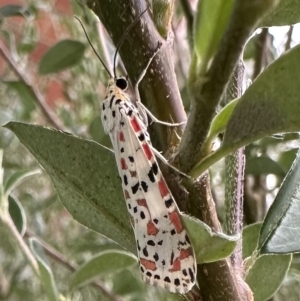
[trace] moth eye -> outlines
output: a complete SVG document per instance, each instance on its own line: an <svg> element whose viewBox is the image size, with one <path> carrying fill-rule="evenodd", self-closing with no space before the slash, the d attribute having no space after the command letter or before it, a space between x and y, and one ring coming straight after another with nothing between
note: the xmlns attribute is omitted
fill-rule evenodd
<svg viewBox="0 0 300 301"><path fill-rule="evenodd" d="M126 79L122 78L118 78L116 81L116 86L122 90L126 90L128 86L127 81Z"/></svg>

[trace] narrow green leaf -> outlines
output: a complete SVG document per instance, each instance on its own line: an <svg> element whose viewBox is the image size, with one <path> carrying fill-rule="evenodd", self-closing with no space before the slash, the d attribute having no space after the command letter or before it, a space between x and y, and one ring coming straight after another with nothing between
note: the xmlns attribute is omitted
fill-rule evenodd
<svg viewBox="0 0 300 301"><path fill-rule="evenodd" d="M104 276L110 273L114 273L123 269L129 268L137 264L137 258L130 253L124 251L116 250L109 250L100 253L96 256L91 259L78 269L74 275L71 285L71 289L73 290L83 285L92 280L97 276Z"/></svg>
<svg viewBox="0 0 300 301"><path fill-rule="evenodd" d="M17 229L21 235L22 236L23 236L26 230L26 215L23 207L19 201L15 198L10 195L8 198L9 204L9 213Z"/></svg>
<svg viewBox="0 0 300 301"><path fill-rule="evenodd" d="M248 174L258 175L267 174L273 174L283 178L284 177L286 173L284 171L277 162L266 156L262 156L260 157L253 157L247 160L246 165L245 173Z"/></svg>
<svg viewBox="0 0 300 301"><path fill-rule="evenodd" d="M287 25L292 25L300 22L300 11L299 0L281 0L276 8L270 11L261 22L260 27L282 26Z"/></svg>
<svg viewBox="0 0 300 301"><path fill-rule="evenodd" d="M299 149L295 160L289 172L283 182L278 193L265 218L261 230L259 242L259 249L262 254L267 253L287 253L300 252L300 156L300 149Z"/></svg>
<svg viewBox="0 0 300 301"><path fill-rule="evenodd" d="M214 118L211 124L210 130L206 139L211 141L211 140L215 138L218 134L223 133L225 129L228 121L239 99L235 99L225 106Z"/></svg>
<svg viewBox="0 0 300 301"><path fill-rule="evenodd" d="M232 0L222 1L224 0L203 0L198 2L198 6L197 11L195 18L194 29L194 47L198 57L202 65L207 67L209 62L214 55L216 51L227 25L234 1ZM205 67L201 69L206 69Z"/></svg>
<svg viewBox="0 0 300 301"><path fill-rule="evenodd" d="M197 177L213 164L230 153L241 147L264 137L280 133L295 132L300 132L300 117L299 94L300 70L300 44L283 55L269 66L253 83L239 100L228 121L222 146L216 152L200 161L189 174L193 177Z"/></svg>
<svg viewBox="0 0 300 301"><path fill-rule="evenodd" d="M66 133L61 132L40 126L11 122L4 126L14 132L20 140L35 157L51 178L60 199L62 203L74 218L79 222L89 228L108 237L130 251L136 254L136 245L132 229L130 223L119 178L113 153L95 142L79 138Z"/></svg>
<svg viewBox="0 0 300 301"><path fill-rule="evenodd" d="M85 49L85 45L79 41L73 40L67 40L67 39L59 42L48 50L42 58L39 67L39 73L43 75L51 73L55 73L71 67L77 64L82 58L84 54Z"/></svg>
<svg viewBox="0 0 300 301"><path fill-rule="evenodd" d="M184 215L183 217L184 223L187 229L195 251L196 258L197 264L203 263L207 263L217 261L225 258L229 256L234 250L236 246L239 236L230 236L220 233L213 232L207 225L199 220L197 220L188 216Z"/></svg>
<svg viewBox="0 0 300 301"><path fill-rule="evenodd" d="M41 173L41 170L34 170L32 171L19 171L14 173L7 181L4 188L4 192L7 197L12 191L14 189L21 183L29 177L36 175Z"/></svg>
<svg viewBox="0 0 300 301"><path fill-rule="evenodd" d="M289 268L292 256L290 255L265 255L260 257L259 257L247 272L245 280L251 289L253 293L255 301L262 301L269 300L269 298L273 296L280 286Z"/></svg>
<svg viewBox="0 0 300 301"><path fill-rule="evenodd" d="M34 238L29 238L30 247L34 255L38 262L40 275L40 279L44 289L50 301L58 301L58 294L53 274L47 259L45 255L42 247L38 241Z"/></svg>

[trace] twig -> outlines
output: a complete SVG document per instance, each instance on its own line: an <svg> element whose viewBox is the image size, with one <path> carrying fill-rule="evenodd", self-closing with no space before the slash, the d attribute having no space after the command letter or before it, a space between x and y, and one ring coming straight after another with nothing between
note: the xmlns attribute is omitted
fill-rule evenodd
<svg viewBox="0 0 300 301"><path fill-rule="evenodd" d="M287 34L287 40L285 46L285 51L288 51L291 47L292 36L294 27L292 24L292 27L291 25Z"/></svg>
<svg viewBox="0 0 300 301"><path fill-rule="evenodd" d="M22 82L26 85L33 98L50 124L57 129L64 131L64 127L61 122L57 119L51 111L44 99L42 95L37 88L30 80L26 74L22 71L13 59L10 54L7 48L4 44L2 40L0 40L0 53L2 56L11 67L17 75Z"/></svg>
<svg viewBox="0 0 300 301"><path fill-rule="evenodd" d="M252 79L253 80L260 74L263 68L266 63L266 56L267 44L268 34L269 36L268 28L263 28L262 31L257 38L255 45L255 62L253 74Z"/></svg>
<svg viewBox="0 0 300 301"><path fill-rule="evenodd" d="M25 233L25 237L29 238L30 237L36 237L42 246L46 254L51 258L66 268L71 271L74 272L78 269L77 265L70 263L65 256L55 249L50 245L40 238L35 235L34 233L27 229ZM109 300L114 301L125 301L119 296L117 296L113 294L108 290L106 289L104 284L102 282L98 281L94 281L90 284L100 290Z"/></svg>

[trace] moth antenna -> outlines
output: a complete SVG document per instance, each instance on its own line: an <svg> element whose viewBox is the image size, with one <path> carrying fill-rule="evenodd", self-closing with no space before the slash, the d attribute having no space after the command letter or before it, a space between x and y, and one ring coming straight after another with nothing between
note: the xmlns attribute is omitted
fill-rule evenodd
<svg viewBox="0 0 300 301"><path fill-rule="evenodd" d="M102 59L101 58L95 49L89 37L81 20L76 16L74 16L79 22L82 28L89 43L92 49L102 64L108 74L109 74L110 78L112 78L112 76L109 70Z"/></svg>
<svg viewBox="0 0 300 301"><path fill-rule="evenodd" d="M117 55L128 33L137 22L142 16L149 8L148 6L143 12L139 14L127 28L123 35L122 34L121 41L120 39L118 46L117 44L115 55L114 54L113 67L114 76L116 79L116 61Z"/></svg>

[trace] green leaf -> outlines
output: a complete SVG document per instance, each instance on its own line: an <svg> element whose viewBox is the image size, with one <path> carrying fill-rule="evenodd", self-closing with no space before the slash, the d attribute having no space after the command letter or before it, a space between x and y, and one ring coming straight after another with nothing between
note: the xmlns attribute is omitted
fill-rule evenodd
<svg viewBox="0 0 300 301"><path fill-rule="evenodd" d="M42 58L39 67L39 73L43 75L51 73L55 73L71 67L77 64L82 58L84 54L85 49L85 45L79 41L71 40L67 39L59 42L48 50Z"/></svg>
<svg viewBox="0 0 300 301"><path fill-rule="evenodd" d="M239 236L230 236L220 233L213 232L206 224L189 216L183 215L184 223L188 231L190 239L195 250L196 260L198 264L205 263L217 261L225 258L229 256L234 250L236 246Z"/></svg>
<svg viewBox="0 0 300 301"><path fill-rule="evenodd" d="M296 147L285 152L280 153L278 160L279 165L280 165L285 172L287 172L290 168L292 164L295 159L296 155L298 149Z"/></svg>
<svg viewBox="0 0 300 301"><path fill-rule="evenodd" d="M0 7L0 19L4 17L19 16L24 16L28 15L29 16L31 14L27 7L25 7L18 5L7 5Z"/></svg>
<svg viewBox="0 0 300 301"><path fill-rule="evenodd" d="M300 251L300 174L300 149L299 149L295 160L289 172L283 182L278 193L265 218L261 230L259 242L259 249L262 254L267 253L291 253Z"/></svg>
<svg viewBox="0 0 300 301"><path fill-rule="evenodd" d="M219 134L223 132L224 132L225 129L228 121L239 99L235 99L228 104L216 115L212 121L209 133L208 132L207 140L211 141L212 140Z"/></svg>
<svg viewBox="0 0 300 301"><path fill-rule="evenodd" d="M300 131L300 115L299 96L300 68L300 44L280 57L261 73L240 99L231 115L227 125L222 146L216 152L200 161L189 174L193 177L197 177L213 164L230 153L241 147L264 137L279 133L294 132Z"/></svg>
<svg viewBox="0 0 300 301"><path fill-rule="evenodd" d="M211 59L214 55L216 51L227 25L232 9L234 1L230 0L222 1L224 0L203 0L198 2L198 6L197 11L195 18L194 29L194 47L198 57L200 61L203 66L201 69L205 71L208 64Z"/></svg>
<svg viewBox="0 0 300 301"><path fill-rule="evenodd" d="M251 289L253 293L255 301L263 301L267 300L274 295L280 286L289 268L292 256L290 255L266 255L259 257L247 272L245 280Z"/></svg>
<svg viewBox="0 0 300 301"><path fill-rule="evenodd" d="M260 25L258 26L262 27L281 26L288 25L292 25L300 22L300 11L299 0L281 0L276 8L269 12L262 21Z"/></svg>
<svg viewBox="0 0 300 301"><path fill-rule="evenodd" d="M252 255L252 254L256 249L258 242L259 237L259 233L262 223L259 222L259 223L252 224L247 226L243 229L243 238L242 242L243 246L243 259L244 259Z"/></svg>
<svg viewBox="0 0 300 301"><path fill-rule="evenodd" d="M243 229L243 258L247 258L243 265L246 269L246 277L245 279L253 292L255 301L262 301L267 300L274 294L281 284L289 268L291 260L291 255L265 255L257 257L258 253L256 251L261 227L262 223L257 223L248 226Z"/></svg>
<svg viewBox="0 0 300 301"><path fill-rule="evenodd" d="M4 188L4 192L7 197L12 191L14 189L21 183L29 177L36 175L41 173L41 170L34 170L32 171L19 171L14 173L7 181Z"/></svg>
<svg viewBox="0 0 300 301"><path fill-rule="evenodd" d="M19 201L15 198L10 195L9 195L8 199L9 203L9 213L17 229L21 235L22 236L23 236L26 230L26 215L23 207Z"/></svg>
<svg viewBox="0 0 300 301"><path fill-rule="evenodd" d="M224 138L223 148L228 147L242 146L249 143L264 137L278 133L293 132L300 131L300 110L298 93L299 89L300 73L300 62L299 58L300 52L300 44L283 55L273 63L257 78L240 99L228 122Z"/></svg>
<svg viewBox="0 0 300 301"><path fill-rule="evenodd" d="M58 299L58 294L55 282L52 271L50 267L47 259L45 255L42 247L40 243L35 238L31 238L29 239L30 247L34 255L38 262L39 269L40 275L40 279L44 289L50 301L57 301Z"/></svg>
<svg viewBox="0 0 300 301"><path fill-rule="evenodd" d="M263 156L259 157L253 157L248 159L246 163L246 167L245 172L247 174L257 175L268 174L273 174L283 178L284 177L286 173L284 171L277 162L266 156Z"/></svg>
<svg viewBox="0 0 300 301"><path fill-rule="evenodd" d="M137 294L141 294L145 292L145 285L142 281L142 280L139 274L139 279L133 276L133 274L131 270L125 269L118 273L114 274L113 281L113 292L119 295ZM140 273L139 270L138 273Z"/></svg>
<svg viewBox="0 0 300 301"><path fill-rule="evenodd" d="M96 256L91 259L78 269L74 275L71 284L71 289L73 290L83 285L92 280L97 276L104 276L110 273L114 273L123 269L129 268L137 264L137 258L130 253L124 251L116 250L109 250L100 253Z"/></svg>
<svg viewBox="0 0 300 301"><path fill-rule="evenodd" d="M95 142L79 138L66 133L61 132L40 126L11 122L4 126L14 132L20 140L35 157L51 178L60 199L62 203L74 218L79 222L89 228L108 237L130 251L136 254L136 245L132 229L130 223L119 178L113 153Z"/></svg>

